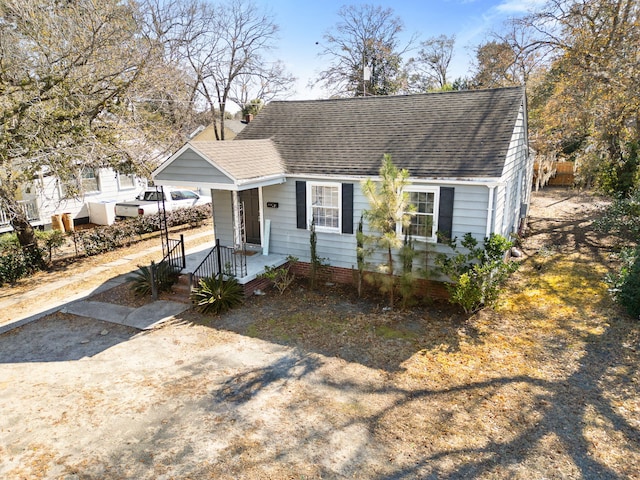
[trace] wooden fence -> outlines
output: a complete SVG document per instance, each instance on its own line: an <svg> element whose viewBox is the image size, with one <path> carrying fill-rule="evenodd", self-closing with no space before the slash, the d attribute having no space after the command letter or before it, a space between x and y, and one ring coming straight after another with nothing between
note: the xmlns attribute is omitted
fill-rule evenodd
<svg viewBox="0 0 640 480"><path fill-rule="evenodd" d="M534 171L533 182L534 186L542 186L546 185L555 186L573 186L575 180L574 163L565 161L554 161L552 162L542 162L542 165L538 162L534 162Z"/></svg>

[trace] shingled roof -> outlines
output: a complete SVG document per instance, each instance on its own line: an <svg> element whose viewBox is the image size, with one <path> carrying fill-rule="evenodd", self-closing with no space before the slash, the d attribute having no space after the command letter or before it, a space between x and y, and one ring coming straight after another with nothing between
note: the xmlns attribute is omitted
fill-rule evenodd
<svg viewBox="0 0 640 480"><path fill-rule="evenodd" d="M501 175L519 110L524 101L524 89L520 87L509 88L396 96L385 96L303 101L277 101L269 103L239 135L234 141L264 139L271 139L281 156L288 174L376 176L384 153L391 154L394 164L409 171L413 178L450 178L497 177Z"/></svg>

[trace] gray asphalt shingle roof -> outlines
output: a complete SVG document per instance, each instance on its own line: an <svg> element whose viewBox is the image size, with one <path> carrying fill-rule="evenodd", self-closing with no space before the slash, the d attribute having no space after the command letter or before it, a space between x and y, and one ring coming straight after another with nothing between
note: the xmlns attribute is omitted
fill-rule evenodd
<svg viewBox="0 0 640 480"><path fill-rule="evenodd" d="M211 160L224 171L237 180L246 180L282 174L284 170L279 153L271 140L267 139L240 142L230 141L205 141L190 143L192 147Z"/></svg>
<svg viewBox="0 0 640 480"><path fill-rule="evenodd" d="M299 101L277 101L269 103L239 135L234 141L264 139L272 139L289 174L345 175L376 176L384 153L389 153L397 166L408 169L414 178L497 177L501 175L519 110L524 101L524 89L520 87L510 88L397 96Z"/></svg>

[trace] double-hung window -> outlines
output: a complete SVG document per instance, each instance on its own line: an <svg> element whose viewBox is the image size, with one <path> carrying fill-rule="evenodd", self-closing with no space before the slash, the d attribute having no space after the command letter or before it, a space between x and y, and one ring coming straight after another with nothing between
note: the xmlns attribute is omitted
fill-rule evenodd
<svg viewBox="0 0 640 480"><path fill-rule="evenodd" d="M320 231L331 231L340 232L341 204L341 183L321 183L307 182L308 193L307 193L309 214L308 218L313 219L316 228Z"/></svg>
<svg viewBox="0 0 640 480"><path fill-rule="evenodd" d="M425 241L437 241L437 229L438 191L434 188L409 187L406 190L409 196L409 204L414 206L414 210L410 218L410 224L404 231L400 225L398 229L403 235L407 233L415 239Z"/></svg>

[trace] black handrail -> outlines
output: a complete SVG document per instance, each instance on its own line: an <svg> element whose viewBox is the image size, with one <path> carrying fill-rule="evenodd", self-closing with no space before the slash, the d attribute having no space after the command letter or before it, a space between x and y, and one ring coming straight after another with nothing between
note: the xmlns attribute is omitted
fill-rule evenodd
<svg viewBox="0 0 640 480"><path fill-rule="evenodd" d="M247 275L246 254L245 250L238 252L234 249L230 247L225 247L220 245L219 239L216 239L216 244L194 271L191 274L190 286L193 288L197 287L199 282L202 278L214 277L220 274L241 278Z"/></svg>
<svg viewBox="0 0 640 480"><path fill-rule="evenodd" d="M166 280L159 275L158 272L157 266L166 263L172 267L176 274L186 266L186 259L185 250L184 237L181 233L179 240L167 238L167 247L168 251L161 261L156 265L153 261L151 266L152 270L152 282L153 284L152 291L153 300L157 299L160 284ZM166 274L174 275L173 273L163 270L162 271Z"/></svg>

